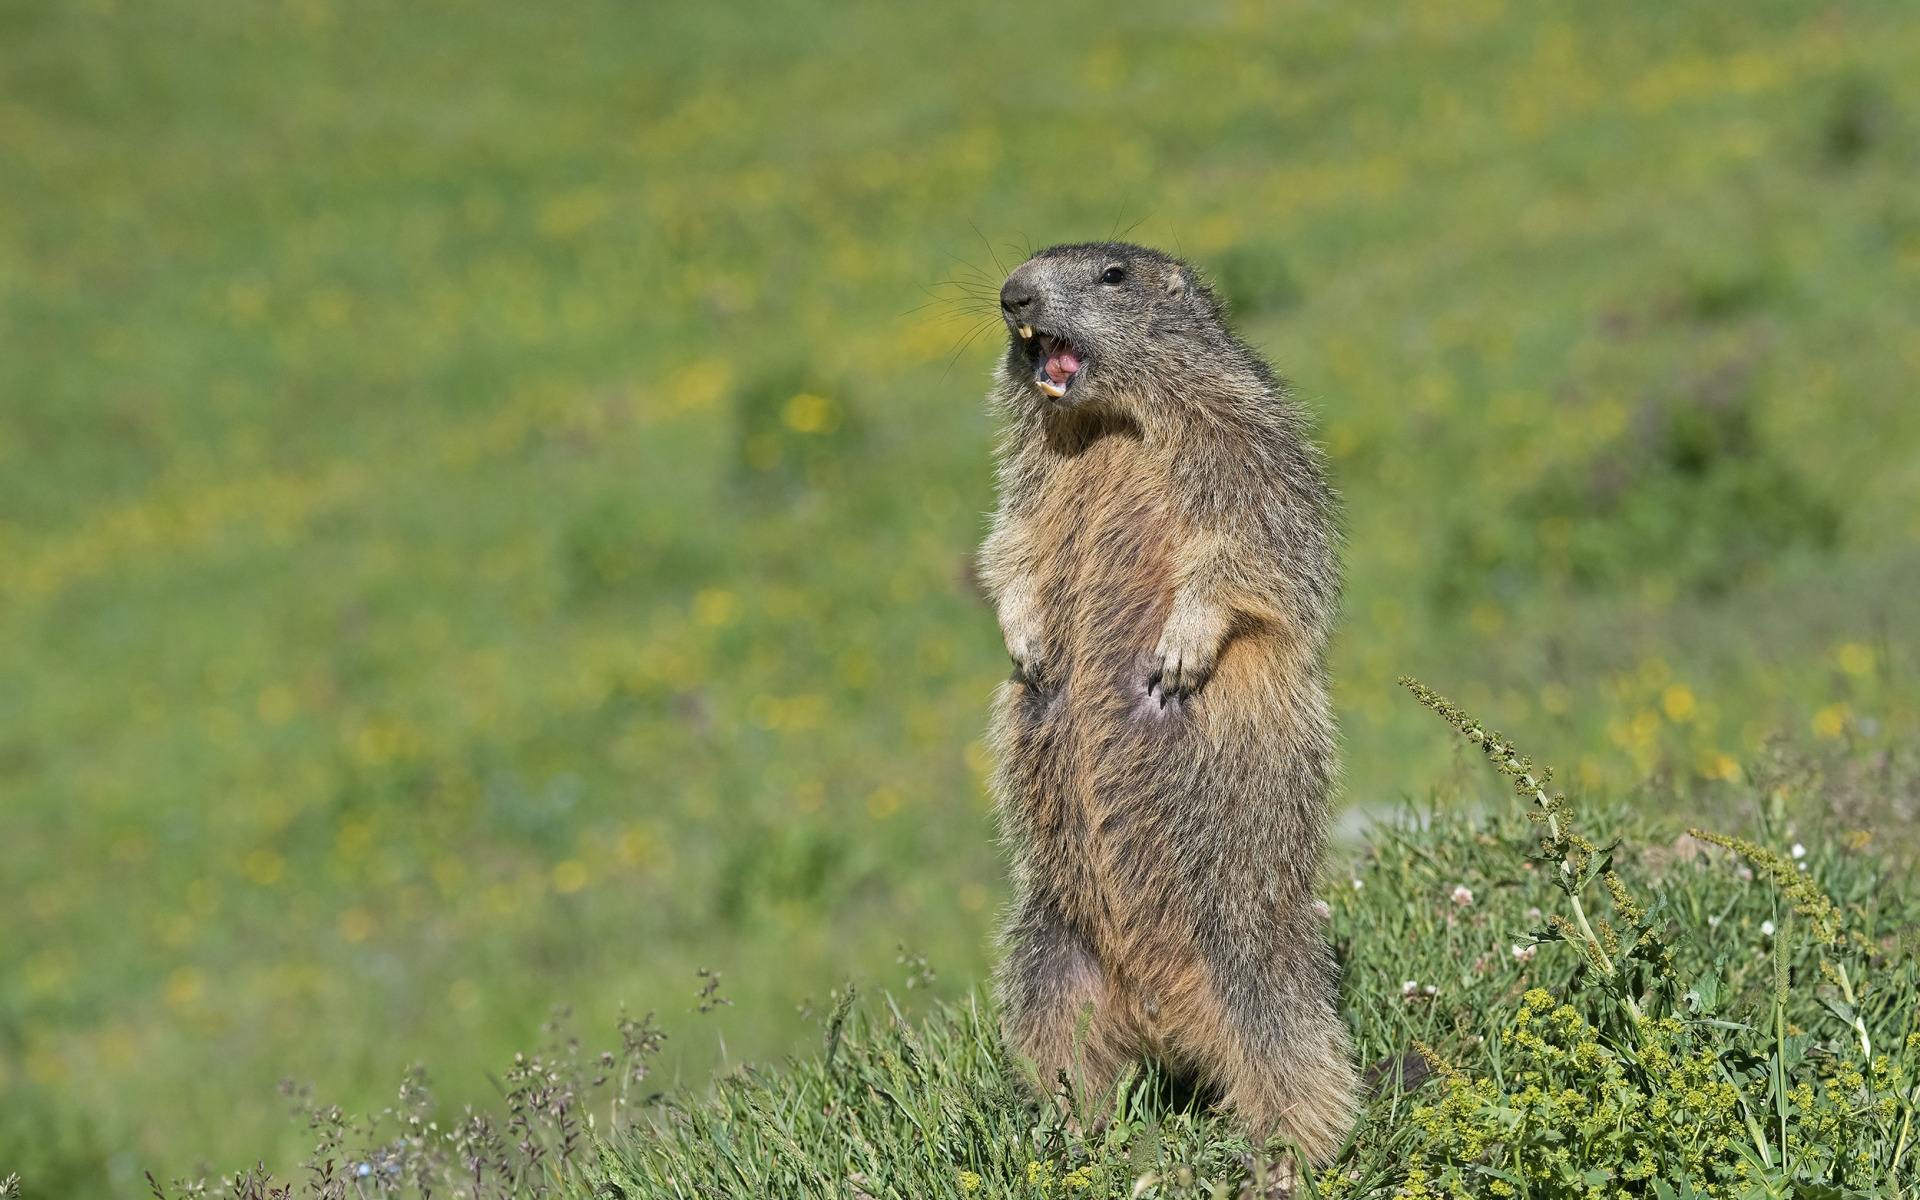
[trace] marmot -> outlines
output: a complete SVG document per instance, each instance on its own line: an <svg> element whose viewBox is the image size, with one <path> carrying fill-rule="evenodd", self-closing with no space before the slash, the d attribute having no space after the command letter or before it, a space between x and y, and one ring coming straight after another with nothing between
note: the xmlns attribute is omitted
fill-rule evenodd
<svg viewBox="0 0 1920 1200"><path fill-rule="evenodd" d="M1356 1084L1348 1035L1334 1008L1336 968L1311 895L1323 854L1337 747L1324 666L1340 588L1335 502L1304 418L1262 359L1228 330L1221 305L1188 264L1137 245L1096 242L1044 249L1010 273L999 295L1011 342L992 393L1006 421L998 470L1000 504L980 554L980 578L994 605L1016 668L997 696L993 718L994 786L1016 886L997 983L1009 1045L1032 1061L1048 1085L1065 1069L1085 1100L1102 1105L1124 1064L1152 1055L1236 1114L1256 1140L1288 1134L1317 1162L1337 1152L1354 1117ZM1076 1022L1091 1001L1092 1025L1076 1051Z"/></svg>

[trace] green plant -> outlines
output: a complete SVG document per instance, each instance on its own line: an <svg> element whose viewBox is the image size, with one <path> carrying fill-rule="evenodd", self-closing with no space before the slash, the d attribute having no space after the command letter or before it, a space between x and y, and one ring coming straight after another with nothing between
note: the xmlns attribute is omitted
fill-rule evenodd
<svg viewBox="0 0 1920 1200"><path fill-rule="evenodd" d="M1856 833L1795 843L1780 825L1771 791L1811 770L1774 752L1755 839L1671 830L1627 808L1578 812L1515 744L1434 693L1415 691L1483 753L1518 802L1503 810L1409 805L1402 820L1377 824L1349 869L1327 880L1328 930L1343 966L1341 1001L1371 1084L1354 1136L1329 1167L1296 1182L1294 1194L1337 1200L1479 1196L1833 1199L1906 1194L1915 1178L1915 1083L1920 1080L1920 986L1912 953L1920 904L1907 876ZM513 1058L500 1107L445 1114L409 1071L396 1105L361 1117L296 1094L298 1114L318 1140L298 1184L277 1184L261 1166L218 1181L178 1180L168 1194L225 1194L244 1200L345 1195L620 1198L711 1195L1152 1200L1263 1195L1290 1169L1288 1145L1253 1146L1153 1063L1079 1109L1028 1103L990 1005L975 995L913 1015L890 995L860 1003L849 986L818 1017L819 1049L776 1068L738 1067L708 1084L650 1089L662 1037L651 1021L621 1021L619 1048L594 1056L556 1019L540 1052ZM903 945L896 956L915 995L932 970ZM711 1018L722 1000L709 970L693 1000ZM1587 840L1576 823L1616 831L1604 847Z"/></svg>
<svg viewBox="0 0 1920 1200"><path fill-rule="evenodd" d="M1720 846L1752 865L1773 915L1760 928L1769 940L1753 951L1769 960L1763 999L1734 1014L1728 955L1676 955L1674 950L1705 931L1684 928L1669 894L1644 907L1611 868L1617 840L1603 852L1572 831L1564 798L1545 792L1551 775L1444 698L1408 679L1414 693L1479 748L1532 806L1528 814L1547 828L1536 858L1572 912L1572 921L1555 914L1538 940L1570 945L1577 963L1558 991L1530 988L1510 1015L1484 1068L1468 1072L1416 1042L1440 1080L1441 1098L1414 1108L1400 1185L1406 1197L1497 1195L1556 1197L1616 1195L1765 1197L1865 1195L1900 1190L1916 1104L1915 1014L1920 1002L1913 959L1902 940L1885 945L1871 909L1841 910L1802 862L1748 840L1691 830L1696 847ZM1329 1195L1361 1194L1363 1180L1335 1166L1322 1179ZM1588 914L1587 892L1601 878L1618 925ZM1827 987L1794 971L1816 965Z"/></svg>

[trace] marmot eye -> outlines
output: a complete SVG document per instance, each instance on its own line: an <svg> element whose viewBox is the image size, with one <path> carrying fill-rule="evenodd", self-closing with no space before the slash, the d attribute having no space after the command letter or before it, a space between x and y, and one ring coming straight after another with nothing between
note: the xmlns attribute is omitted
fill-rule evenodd
<svg viewBox="0 0 1920 1200"><path fill-rule="evenodd" d="M1100 277L1101 282L1108 284L1117 284L1123 281L1125 277L1125 272L1123 267L1119 265L1111 265L1106 268Z"/></svg>

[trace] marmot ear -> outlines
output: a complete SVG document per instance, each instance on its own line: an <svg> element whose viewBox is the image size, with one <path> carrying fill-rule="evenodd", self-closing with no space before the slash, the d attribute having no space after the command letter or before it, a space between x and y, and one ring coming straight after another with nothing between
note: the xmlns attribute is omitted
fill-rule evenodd
<svg viewBox="0 0 1920 1200"><path fill-rule="evenodd" d="M1165 289L1168 296L1176 299L1184 296L1187 292L1190 285L1186 270L1182 268L1176 268L1168 277L1165 285Z"/></svg>

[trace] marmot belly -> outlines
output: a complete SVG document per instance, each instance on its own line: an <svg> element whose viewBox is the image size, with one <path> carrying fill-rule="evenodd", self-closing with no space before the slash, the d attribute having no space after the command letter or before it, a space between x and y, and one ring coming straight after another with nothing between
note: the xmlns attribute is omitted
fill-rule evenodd
<svg viewBox="0 0 1920 1200"><path fill-rule="evenodd" d="M1110 969L1143 955L1189 950L1193 931L1167 928L1167 890L1179 884L1176 832L1196 803L1217 804L1227 765L1209 761L1209 724L1216 697L1233 687L1239 648L1230 649L1215 680L1199 695L1183 700L1148 693L1152 653L1173 598L1167 563L1179 533L1159 502L1157 482L1124 439L1110 439L1091 449L1056 481L1041 511L1060 531L1059 547L1044 577L1045 626L1067 634L1049 653L1054 663L1038 685L1008 684L995 715L1015 822L1025 827L1024 848L1067 916ZM1203 802L1202 786L1216 793Z"/></svg>

